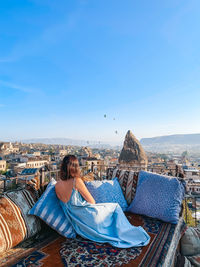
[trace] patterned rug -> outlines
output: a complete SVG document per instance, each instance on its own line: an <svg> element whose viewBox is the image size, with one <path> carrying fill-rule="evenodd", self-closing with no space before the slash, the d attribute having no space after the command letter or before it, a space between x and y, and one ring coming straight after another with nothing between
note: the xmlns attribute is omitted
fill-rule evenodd
<svg viewBox="0 0 200 267"><path fill-rule="evenodd" d="M171 224L162 222L158 220L143 216L126 213L127 217L132 224L136 226L142 226L147 231L151 238L149 245L145 247L132 248L126 249L115 248L108 244L104 244L90 241L79 237L73 240L69 239L62 243L61 247L60 252L61 257L65 266L79 266L77 267L86 266L105 266L103 267L112 266L143 266L141 267L150 266L163 266L169 248L172 241L173 236L176 230L176 225ZM182 235L186 228L185 224L183 223L180 229L179 238Z"/></svg>
<svg viewBox="0 0 200 267"><path fill-rule="evenodd" d="M62 267L64 266L61 259L59 251L61 246L61 243L66 239L63 237L59 236L54 240L50 242L44 246L43 245L40 249L33 252L16 263L10 266L13 267L28 267L26 266L37 267L41 266L48 267Z"/></svg>
<svg viewBox="0 0 200 267"><path fill-rule="evenodd" d="M59 252L61 244L65 239L59 235L54 231L48 230L50 231L45 231L23 242L14 248L7 251L0 255L0 267L13 267L38 266L47 266L51 267L55 266L59 267L63 265Z"/></svg>
<svg viewBox="0 0 200 267"><path fill-rule="evenodd" d="M176 230L176 226L168 223L164 223L158 220L143 216L126 213L127 217L132 224L136 226L142 226L148 233L151 237L151 241L148 246L135 248L123 249L115 248L108 244L103 244L94 242L78 237L75 239L67 239L61 236L54 231L44 231L42 235L41 234L25 241L19 245L0 256L0 267L26 267L24 266L38 267L42 266L47 267L79 266L77 267L85 266L89 267L94 266L130 266L140 266L144 267L155 266L164 266L167 253L174 236ZM185 230L186 227L184 223L178 231L178 237L180 237ZM176 243L174 247L178 246ZM177 244L179 238L177 238Z"/></svg>

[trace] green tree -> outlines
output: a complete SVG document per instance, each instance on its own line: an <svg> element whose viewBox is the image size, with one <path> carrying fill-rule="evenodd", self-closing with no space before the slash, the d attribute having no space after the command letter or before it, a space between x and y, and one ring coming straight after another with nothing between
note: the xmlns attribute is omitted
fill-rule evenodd
<svg viewBox="0 0 200 267"><path fill-rule="evenodd" d="M183 205L183 211L184 221L188 224L186 225L194 227L195 225L195 220L192 216L192 213L189 208L187 202L188 204L188 200L187 200L186 204L184 200Z"/></svg>
<svg viewBox="0 0 200 267"><path fill-rule="evenodd" d="M184 151L182 154L182 157L188 157L188 151Z"/></svg>

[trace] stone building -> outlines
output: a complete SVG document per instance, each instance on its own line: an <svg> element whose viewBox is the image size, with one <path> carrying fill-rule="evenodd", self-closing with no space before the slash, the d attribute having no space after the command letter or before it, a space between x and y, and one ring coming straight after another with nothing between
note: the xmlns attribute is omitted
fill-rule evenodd
<svg viewBox="0 0 200 267"><path fill-rule="evenodd" d="M6 161L4 160L0 160L0 171L5 171L6 169Z"/></svg>
<svg viewBox="0 0 200 267"><path fill-rule="evenodd" d="M38 159L29 159L26 164L26 168L40 168L44 166L49 163L48 160Z"/></svg>

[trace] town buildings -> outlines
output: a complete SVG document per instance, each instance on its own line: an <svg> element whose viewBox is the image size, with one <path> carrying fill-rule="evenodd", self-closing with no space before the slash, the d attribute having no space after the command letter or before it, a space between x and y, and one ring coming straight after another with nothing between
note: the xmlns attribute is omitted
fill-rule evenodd
<svg viewBox="0 0 200 267"><path fill-rule="evenodd" d="M105 178L105 170L107 167L118 166L119 168L120 162L119 160L120 156L121 148L96 148L73 146L35 144L31 144L4 142L0 142L0 170L9 180L9 177L20 175L24 169L35 169L39 170L45 167L47 170L56 171L60 168L60 164L63 158L67 154L73 154L78 157L82 170L86 173L92 171L100 176L103 172ZM177 167L183 170L184 178L187 183L187 188L189 193L200 193L200 157L194 157L187 158L180 155L166 154L161 154L149 152L145 152L139 147L137 152L136 142L131 152L137 154L135 158L133 154L131 157L131 168L137 165L138 170L143 167L149 171L173 176L177 176ZM124 164L125 156L122 163Z"/></svg>

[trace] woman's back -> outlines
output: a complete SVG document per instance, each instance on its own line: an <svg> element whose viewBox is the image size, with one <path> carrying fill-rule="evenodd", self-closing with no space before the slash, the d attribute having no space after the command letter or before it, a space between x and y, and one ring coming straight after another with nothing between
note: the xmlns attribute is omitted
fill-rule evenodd
<svg viewBox="0 0 200 267"><path fill-rule="evenodd" d="M69 201L72 193L72 189L78 190L83 197L86 201L92 204L95 204L95 200L94 199L89 192L81 178L73 178L71 179L58 181L56 185L55 184L55 189L57 196L61 201L65 203Z"/></svg>
<svg viewBox="0 0 200 267"><path fill-rule="evenodd" d="M60 180L56 183L55 188L56 194L59 199L63 202L65 203L69 201L71 196L74 182L74 179L70 179L65 181L61 180Z"/></svg>
<svg viewBox="0 0 200 267"><path fill-rule="evenodd" d="M60 181L58 181L55 187L55 189L57 196L61 201L65 203L69 201L74 187L74 190L78 190L84 199L88 202L92 204L96 203L94 199L86 187L83 181L80 177L81 175L81 171L80 171L78 159L73 155L68 155L66 156L65 156L62 162L60 170Z"/></svg>

